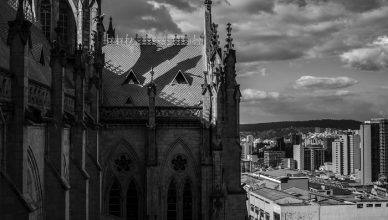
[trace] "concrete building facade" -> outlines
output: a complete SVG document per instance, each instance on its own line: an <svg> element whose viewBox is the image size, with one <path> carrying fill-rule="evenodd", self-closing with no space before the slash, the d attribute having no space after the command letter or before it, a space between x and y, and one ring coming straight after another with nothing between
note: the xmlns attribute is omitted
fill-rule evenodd
<svg viewBox="0 0 388 220"><path fill-rule="evenodd" d="M361 220L365 219L384 220L388 214L388 200L373 199L365 200L361 199L349 200L339 199L332 196L315 193L307 191L307 195L303 196L290 190L282 191L264 187L259 189L249 192L248 210L249 210L249 218L255 220L261 219L270 220L294 220L299 219L322 220L330 220L334 219L347 220Z"/></svg>
<svg viewBox="0 0 388 220"><path fill-rule="evenodd" d="M293 159L295 160L296 164L296 169L300 170L304 170L304 147L300 144L298 145L294 145L293 148Z"/></svg>
<svg viewBox="0 0 388 220"><path fill-rule="evenodd" d="M285 152L283 151L265 151L264 154L264 165L268 167L276 167L280 165L281 165L282 159L285 158Z"/></svg>

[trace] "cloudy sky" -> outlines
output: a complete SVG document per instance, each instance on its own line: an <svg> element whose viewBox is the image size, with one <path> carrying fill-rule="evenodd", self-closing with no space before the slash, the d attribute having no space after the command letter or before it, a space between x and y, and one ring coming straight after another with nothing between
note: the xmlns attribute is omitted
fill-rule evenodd
<svg viewBox="0 0 388 220"><path fill-rule="evenodd" d="M333 118L364 120L374 117L388 117L388 36L388 0L213 0L213 21L219 24L221 44L223 44L225 24L231 22L238 58L238 81L241 85L243 100L241 104L241 122L244 123ZM200 35L203 30L203 0L107 0L102 2L105 15L113 17L115 26L120 35L133 36L137 33L154 35L179 34Z"/></svg>

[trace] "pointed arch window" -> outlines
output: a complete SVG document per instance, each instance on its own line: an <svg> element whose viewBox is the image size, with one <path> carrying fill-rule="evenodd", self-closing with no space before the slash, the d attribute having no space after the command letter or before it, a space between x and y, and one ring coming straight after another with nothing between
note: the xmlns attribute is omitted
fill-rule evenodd
<svg viewBox="0 0 388 220"><path fill-rule="evenodd" d="M187 79L184 74L183 74L181 70L178 71L178 72L171 83L171 85L182 84L189 84L188 80Z"/></svg>
<svg viewBox="0 0 388 220"><path fill-rule="evenodd" d="M192 189L191 184L189 180L188 179L185 183L184 187L183 198L183 219L188 220L192 220L193 212L193 202Z"/></svg>
<svg viewBox="0 0 388 220"><path fill-rule="evenodd" d="M43 0L40 7L40 19L42 26L42 31L48 40L50 40L51 30L51 5L50 0Z"/></svg>
<svg viewBox="0 0 388 220"><path fill-rule="evenodd" d="M59 12L58 29L58 33L62 42L63 42L67 43L68 41L67 36L68 28L69 24L68 26L69 20L68 22L69 16L69 7L67 2L65 1L67 0L60 0L59 5Z"/></svg>
<svg viewBox="0 0 388 220"><path fill-rule="evenodd" d="M175 181L174 180L172 180L169 186L167 198L167 220L177 220L177 190Z"/></svg>
<svg viewBox="0 0 388 220"><path fill-rule="evenodd" d="M83 31L83 44L89 46L90 40L90 15L89 0L84 0L83 5L83 15L82 13L83 19L83 25L82 23Z"/></svg>
<svg viewBox="0 0 388 220"><path fill-rule="evenodd" d="M109 215L120 217L121 217L121 188L120 184L117 179L115 179L110 189L109 194Z"/></svg>
<svg viewBox="0 0 388 220"><path fill-rule="evenodd" d="M138 220L139 212L138 214L139 206L139 200L137 190L134 181L131 181L131 182L129 185L127 193L127 220Z"/></svg>

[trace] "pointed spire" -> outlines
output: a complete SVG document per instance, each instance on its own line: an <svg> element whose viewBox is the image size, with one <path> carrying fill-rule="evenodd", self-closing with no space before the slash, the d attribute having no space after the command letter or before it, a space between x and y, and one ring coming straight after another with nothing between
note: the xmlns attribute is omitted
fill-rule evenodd
<svg viewBox="0 0 388 220"><path fill-rule="evenodd" d="M226 31L227 29L227 36L226 41L227 45L226 43L225 47L227 50L228 52L230 49L234 49L233 38L232 39L231 34L232 28L230 23L228 23L227 26Z"/></svg>
<svg viewBox="0 0 388 220"><path fill-rule="evenodd" d="M8 22L9 28L7 42L8 45L11 45L11 43L15 38L18 34L19 35L21 39L23 44L29 43L28 44L28 45L31 49L32 44L31 41L30 28L32 24L32 23L27 20L26 20L23 7L24 5L24 0L18 0L18 5L17 12L15 20L11 21Z"/></svg>
<svg viewBox="0 0 388 220"><path fill-rule="evenodd" d="M151 67L150 74L151 74L151 78L150 83L147 84L147 92L150 97L154 97L156 94L156 84L154 82L154 72L153 67Z"/></svg>
<svg viewBox="0 0 388 220"><path fill-rule="evenodd" d="M204 3L206 6L208 11L212 10L211 9L212 1L210 0L205 0Z"/></svg>
<svg viewBox="0 0 388 220"><path fill-rule="evenodd" d="M106 33L107 33L108 38L115 38L115 29L113 29L112 18L111 16L110 19L110 20L108 29Z"/></svg>
<svg viewBox="0 0 388 220"><path fill-rule="evenodd" d="M149 82L154 83L154 72L153 67L152 65L150 73L151 75L151 81Z"/></svg>
<svg viewBox="0 0 388 220"><path fill-rule="evenodd" d="M23 8L24 4L24 0L18 0L18 6L17 10L16 19L14 20L23 21L25 20L24 10Z"/></svg>

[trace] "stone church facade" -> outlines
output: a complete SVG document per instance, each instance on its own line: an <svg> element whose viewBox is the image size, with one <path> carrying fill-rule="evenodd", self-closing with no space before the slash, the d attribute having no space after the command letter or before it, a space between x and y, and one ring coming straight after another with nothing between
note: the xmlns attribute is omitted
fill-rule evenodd
<svg viewBox="0 0 388 220"><path fill-rule="evenodd" d="M240 174L239 117L240 90L236 80L236 53L231 35L231 24L227 25L225 48L218 40L217 25L212 22L212 1L205 0L204 27L203 37L196 39L180 36L162 39L153 39L147 36L137 36L133 38L117 38L111 20L108 29L104 28L100 0L0 0L0 219L64 219L187 220L227 220L247 219L246 194L241 185Z"/></svg>

